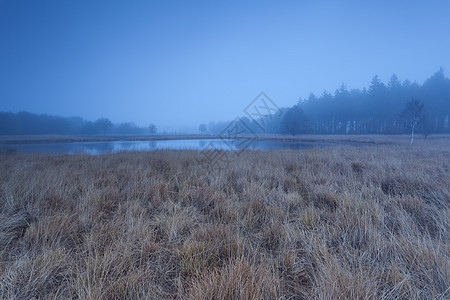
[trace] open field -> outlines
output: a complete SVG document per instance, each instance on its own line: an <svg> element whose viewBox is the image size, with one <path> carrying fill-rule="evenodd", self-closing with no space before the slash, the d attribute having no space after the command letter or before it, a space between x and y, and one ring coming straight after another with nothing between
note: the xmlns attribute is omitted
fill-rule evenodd
<svg viewBox="0 0 450 300"><path fill-rule="evenodd" d="M112 154L95 156L83 155L0 154L0 299L60 299L70 298L93 299L420 299L448 299L450 293L450 138L433 136L410 147L407 136L397 138L372 137L377 141L360 147L337 146L293 151L244 151L239 156L231 154L233 159L227 169L203 169L196 160L207 160L204 155L196 151L162 151Z"/></svg>

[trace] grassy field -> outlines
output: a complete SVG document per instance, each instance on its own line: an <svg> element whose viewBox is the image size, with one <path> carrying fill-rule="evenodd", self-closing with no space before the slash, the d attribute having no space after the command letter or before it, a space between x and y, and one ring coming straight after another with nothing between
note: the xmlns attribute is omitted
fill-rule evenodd
<svg viewBox="0 0 450 300"><path fill-rule="evenodd" d="M162 151L100 155L46 155L10 153L0 154L0 299L61 299L70 298L93 299L415 299L449 299L450 292L450 139L436 137L410 146L406 135L401 139L391 139L386 144L381 142L359 147L340 146L292 151L244 151L238 156L234 154L228 169L203 169L199 162L207 158L197 151Z"/></svg>

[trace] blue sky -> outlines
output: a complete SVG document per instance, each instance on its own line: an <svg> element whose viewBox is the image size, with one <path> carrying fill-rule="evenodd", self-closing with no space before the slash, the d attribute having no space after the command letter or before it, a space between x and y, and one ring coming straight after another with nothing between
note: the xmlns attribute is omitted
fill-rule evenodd
<svg viewBox="0 0 450 300"><path fill-rule="evenodd" d="M214 1L32 1L0 0L0 111L25 111L71 116L77 115L94 120L100 117L109 117L113 122L134 121L140 125L156 123L160 129L197 128L199 123L215 120L228 120L243 115L242 109L263 90L280 106L290 106L311 93L321 94L325 90L332 92L343 82L350 88L366 87L375 74L386 82L394 72L402 79L409 79L421 83L441 67L450 71L450 1Z"/></svg>

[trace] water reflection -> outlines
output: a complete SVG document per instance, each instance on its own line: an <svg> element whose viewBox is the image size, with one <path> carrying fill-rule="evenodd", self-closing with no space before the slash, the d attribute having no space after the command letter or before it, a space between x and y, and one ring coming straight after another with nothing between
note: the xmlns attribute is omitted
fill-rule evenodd
<svg viewBox="0 0 450 300"><path fill-rule="evenodd" d="M85 143L84 145L80 143L77 143L76 147L81 149L82 150L79 152L83 152L91 154L104 153L112 152L114 148L114 145L110 143ZM67 145L67 148L69 148L69 152L65 152L70 154L70 145Z"/></svg>
<svg viewBox="0 0 450 300"><path fill-rule="evenodd" d="M193 139L191 140L170 140L148 141L124 141L100 142L55 143L39 144L28 144L0 145L0 149L8 149L14 151L33 153L71 154L82 153L86 153L94 155L98 154L111 153L123 151L148 151L168 149L177 150L210 150L217 149L231 151L238 151L243 150L242 144L248 149L257 150L299 149L314 147L324 147L324 144L310 144L287 142L254 141L248 145L237 140L207 139L198 140Z"/></svg>

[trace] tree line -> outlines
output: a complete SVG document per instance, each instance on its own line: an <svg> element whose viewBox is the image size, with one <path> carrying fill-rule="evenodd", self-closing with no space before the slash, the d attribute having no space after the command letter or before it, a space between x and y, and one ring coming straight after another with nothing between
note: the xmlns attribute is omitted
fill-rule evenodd
<svg viewBox="0 0 450 300"><path fill-rule="evenodd" d="M265 117L263 122L254 122L246 117L241 119L251 131L257 134L270 133L292 134L291 135L310 133L319 134L393 134L414 132L427 134L436 133L450 133L449 121L450 111L450 79L446 77L442 68L421 84L407 80L401 81L394 73L386 84L381 81L377 75L373 77L368 89L348 89L344 83L332 94L325 90L319 97L311 93L308 98L299 100L294 106L281 109L281 114L270 115ZM126 123L114 124L107 118L101 118L95 121L88 121L79 117L66 118L44 114L0 112L0 135L66 134L153 134L157 133L156 125L152 124L147 127L140 127L131 122ZM230 122L211 122L199 126L200 133L219 134L228 126ZM411 109L421 110L418 117ZM259 126L263 123L264 127Z"/></svg>
<svg viewBox="0 0 450 300"><path fill-rule="evenodd" d="M131 122L113 124L108 118L100 118L95 121L89 121L79 117L71 117L67 118L43 114L38 115L33 113L25 112L14 113L10 112L0 112L0 135L26 135L49 134L126 134L156 134L157 130L156 125L150 124L147 128L138 126Z"/></svg>
<svg viewBox="0 0 450 300"><path fill-rule="evenodd" d="M295 135L307 133L322 134L387 134L410 133L412 125L414 124L414 131L427 134L436 133L450 133L449 121L450 109L450 79L446 77L442 68L425 81L422 85L408 80L401 81L394 73L387 84L383 83L377 75L373 77L368 89L348 89L344 83L332 94L326 91L320 96L310 94L308 98L301 99L292 107L282 108L282 114L267 116L264 121L265 127L261 128L245 117L241 119L256 133L278 133ZM227 122L216 123L212 122L207 125L201 124L201 132L207 132L217 134L227 126ZM419 119L416 115L417 122L411 124L410 111L415 105L421 106Z"/></svg>

